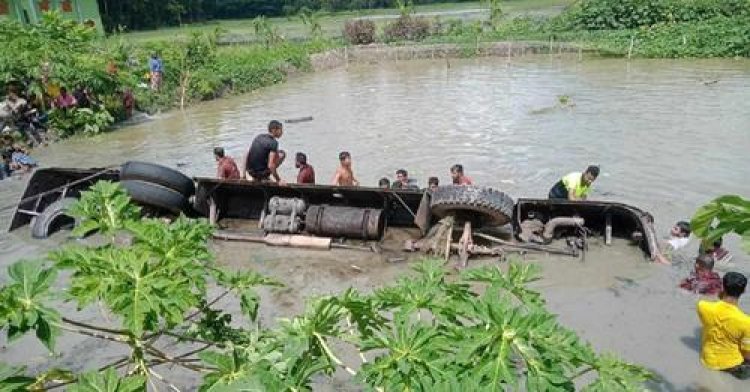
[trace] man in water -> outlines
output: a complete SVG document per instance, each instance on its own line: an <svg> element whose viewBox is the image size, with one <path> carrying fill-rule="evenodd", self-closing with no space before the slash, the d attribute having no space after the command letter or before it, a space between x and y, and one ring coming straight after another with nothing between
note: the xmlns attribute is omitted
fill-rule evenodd
<svg viewBox="0 0 750 392"><path fill-rule="evenodd" d="M240 173L235 162L231 157L225 156L224 148L220 147L216 147L214 150L214 155L217 162L217 177L221 179L240 179Z"/></svg>
<svg viewBox="0 0 750 392"><path fill-rule="evenodd" d="M414 182L414 181L409 178L408 173L405 169L400 169L396 171L396 181L391 186L391 188L398 189L418 189L418 186Z"/></svg>
<svg viewBox="0 0 750 392"><path fill-rule="evenodd" d="M429 190L434 192L439 186L439 181L438 177L429 177L428 182L428 188Z"/></svg>
<svg viewBox="0 0 750 392"><path fill-rule="evenodd" d="M564 199L576 201L579 200L586 200L589 192L593 183L599 175L600 171L599 166L588 166L584 173L574 172L566 175L551 188L548 195L549 199Z"/></svg>
<svg viewBox="0 0 750 392"><path fill-rule="evenodd" d="M678 250L682 248L688 244L691 232L690 223L686 221L679 221L670 229L670 238L667 242L672 250Z"/></svg>
<svg viewBox="0 0 750 392"><path fill-rule="evenodd" d="M735 272L727 272L722 280L723 291L719 296L720 300L715 302L705 301L699 301L697 305L697 311L702 327L702 343L700 361L708 369L725 371L740 379L750 379L750 317L739 308L738 303L740 297L745 291L747 284L747 278L742 274Z"/></svg>
<svg viewBox="0 0 750 392"><path fill-rule="evenodd" d="M315 184L315 175L314 168L308 164L306 154L299 152L296 153L295 166L299 170L297 178L297 184Z"/></svg>
<svg viewBox="0 0 750 392"><path fill-rule="evenodd" d="M283 183L277 171L278 167L283 160L279 153L278 140L283 134L283 126L279 121L273 120L268 124L268 133L262 134L255 137L246 156L245 169L248 177L254 181L269 181L271 177L279 184Z"/></svg>
<svg viewBox="0 0 750 392"><path fill-rule="evenodd" d="M680 284L681 288L691 292L703 295L718 295L722 290L722 283L720 275L713 271L714 265L714 260L712 256L704 253L696 258L694 270L689 277L683 280Z"/></svg>
<svg viewBox="0 0 750 392"><path fill-rule="evenodd" d="M464 167L460 164L456 164L451 167L450 171L453 185L461 185L463 186L468 185L473 185L473 180L469 177L464 174Z"/></svg>
<svg viewBox="0 0 750 392"><path fill-rule="evenodd" d="M351 154L345 151L339 154L340 166L336 171L335 175L332 181L333 185L340 186L360 186L358 181L353 174Z"/></svg>
<svg viewBox="0 0 750 392"><path fill-rule="evenodd" d="M674 252L679 250L688 244L691 232L690 223L685 221L678 221L670 230L669 239L665 241L660 241L656 248L655 261L667 265L671 264ZM653 219L651 218L651 223L653 223Z"/></svg>

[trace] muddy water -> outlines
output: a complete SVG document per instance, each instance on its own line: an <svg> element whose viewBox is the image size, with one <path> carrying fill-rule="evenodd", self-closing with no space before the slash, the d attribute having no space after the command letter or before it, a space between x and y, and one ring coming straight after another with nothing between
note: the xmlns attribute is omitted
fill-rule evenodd
<svg viewBox="0 0 750 392"><path fill-rule="evenodd" d="M249 95L207 103L188 110L156 116L152 121L96 138L69 140L35 152L45 166L105 166L136 158L178 166L190 175L213 175L211 148L222 145L233 155L241 157L254 135L262 131L268 120L313 116L313 122L287 125L280 145L291 154L304 150L315 167L319 181L327 182L334 172L339 151L348 150L353 154L355 172L363 184L376 184L379 177L393 177L396 169L404 168L423 185L433 175L447 183L449 166L461 162L477 183L499 187L514 196L542 197L560 176L594 162L604 169L591 198L629 202L653 213L662 232L675 220L687 218L698 205L723 192L750 195L750 165L746 165L750 142L750 61L672 61L589 59L585 61L541 56L510 60L494 59L430 62L415 61L369 66L356 66L300 77L286 84ZM612 248L595 247L584 261L539 258L547 277L538 284L561 319L601 349L613 351L634 362L643 363L665 379L653 387L662 390L740 390L740 383L701 369L697 359L695 298L672 289L690 266L660 267L646 264L638 252L620 245ZM219 261L238 268L251 265L288 283L287 289L270 292L262 306L265 322L301 311L303 297L342 290L351 285L366 290L391 281L409 267L403 264L384 264L380 258L348 252L314 254L253 247L249 257L247 248L236 244L217 244ZM0 236L0 256L3 266L16 259L40 254L54 242L32 242L25 233ZM41 363L44 351L32 343L19 342L0 352L1 358L22 362L32 351L31 364ZM0 181L1 204L17 199L24 181ZM747 269L749 259L740 255L735 238L727 241L736 258L719 269ZM292 181L295 171L290 161L283 166L282 177ZM95 347L85 342L67 342L68 349ZM65 360L59 364L79 367L85 360ZM103 349L98 356L105 359L118 354ZM560 105L558 96L570 96L568 105ZM694 242L684 258L696 251ZM742 303L750 311L750 300Z"/></svg>

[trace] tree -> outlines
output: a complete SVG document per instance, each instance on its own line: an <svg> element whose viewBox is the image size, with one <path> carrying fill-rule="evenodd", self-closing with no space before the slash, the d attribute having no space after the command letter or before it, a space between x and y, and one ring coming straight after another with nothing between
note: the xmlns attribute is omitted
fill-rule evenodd
<svg viewBox="0 0 750 392"><path fill-rule="evenodd" d="M704 246L710 246L717 240L730 233L741 235L744 249L750 254L750 200L737 195L726 195L717 198L698 209L691 220L691 228L694 234L703 241Z"/></svg>

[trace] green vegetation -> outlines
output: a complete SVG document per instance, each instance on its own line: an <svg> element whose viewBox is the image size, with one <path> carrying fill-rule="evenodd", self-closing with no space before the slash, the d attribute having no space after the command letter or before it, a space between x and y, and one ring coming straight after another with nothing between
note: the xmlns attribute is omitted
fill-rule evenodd
<svg viewBox="0 0 750 392"><path fill-rule="evenodd" d="M441 261L428 260L414 266L415 273L369 295L350 289L343 293L310 300L305 314L278 321L272 329L260 323L258 286L274 287L281 284L251 271L230 272L215 265L208 244L212 229L205 221L179 218L170 223L157 219L143 219L118 184L99 182L69 211L83 222L75 234L97 231L102 238L95 246L72 245L50 253L46 261L20 261L9 267L9 279L0 290L0 327L12 341L32 332L52 353L63 334L81 334L127 350L125 354L109 364L87 363L91 371L81 374L54 368L38 374L27 374L23 367L0 366L0 390L45 389L69 384L70 390L134 391L157 385L172 385L171 368L196 372L202 379L201 391L240 390L298 391L311 389L311 383L342 369L350 374L349 382L366 389L387 390L487 390L574 391L576 387L591 391L638 391L651 375L641 367L621 361L609 355L599 355L573 332L561 326L547 309L541 296L527 285L540 277L535 266L511 262L506 271L495 265L463 272L459 277L448 277ZM56 297L75 304L78 310L100 309L102 325L77 320L76 313L60 314L53 302ZM241 314L239 321L215 305L226 296L239 301ZM356 363L343 363L343 353L355 354ZM218 288L218 296L208 298ZM57 278L64 271L67 278Z"/></svg>
<svg viewBox="0 0 750 392"><path fill-rule="evenodd" d="M99 103L89 108L78 108L67 110L51 110L49 126L61 136L69 136L77 133L94 134L106 131L114 122L126 119L123 100L125 92L132 91L136 102L136 109L149 113L174 107L182 107L196 101L212 99L225 94L246 92L283 81L291 70L310 70L309 54L330 48L333 44L321 39L300 43L286 43L275 28L270 26L265 19L257 19L254 23L258 39L264 44L221 48L217 46L218 30L208 34L193 34L187 41L161 41L133 44L123 36L116 36L104 41L96 39L92 30L63 19L57 13L47 13L39 25L28 27L12 22L0 22L0 39L7 44L0 54L0 82L18 84L38 107L47 110L62 86L71 91L79 85L91 90ZM165 64L162 86L159 91L153 91L146 87L148 70L148 58L153 53L159 53Z"/></svg>
<svg viewBox="0 0 750 392"><path fill-rule="evenodd" d="M717 240L730 233L735 233L742 237L743 246L746 252L750 253L750 200L737 195L726 195L717 198L697 210L691 221L691 227L694 233L697 237L701 238L705 246L710 246Z"/></svg>

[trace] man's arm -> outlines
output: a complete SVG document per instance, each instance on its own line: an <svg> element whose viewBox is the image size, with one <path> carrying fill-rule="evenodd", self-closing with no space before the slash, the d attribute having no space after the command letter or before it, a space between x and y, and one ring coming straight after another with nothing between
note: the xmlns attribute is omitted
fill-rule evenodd
<svg viewBox="0 0 750 392"><path fill-rule="evenodd" d="M246 166L247 160L249 156L249 149L243 156L242 160L241 161L238 166L239 172L240 170L240 175L241 179L246 179L250 178L250 177L247 172L247 168Z"/></svg>
<svg viewBox="0 0 750 392"><path fill-rule="evenodd" d="M281 183L281 179L277 171L278 163L277 165L278 156L278 152L272 150L269 154L268 169L270 170L271 174L271 175L277 183Z"/></svg>

